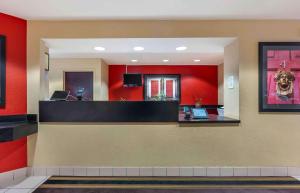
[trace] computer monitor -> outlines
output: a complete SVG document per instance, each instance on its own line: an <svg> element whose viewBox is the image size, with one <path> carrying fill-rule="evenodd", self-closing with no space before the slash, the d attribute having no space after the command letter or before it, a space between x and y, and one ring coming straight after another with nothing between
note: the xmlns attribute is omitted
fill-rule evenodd
<svg viewBox="0 0 300 193"><path fill-rule="evenodd" d="M190 108L188 106L184 106L183 109L184 114L185 113L190 111Z"/></svg>
<svg viewBox="0 0 300 193"><path fill-rule="evenodd" d="M224 116L224 108L222 106L221 108L217 108L218 115L220 116Z"/></svg>
<svg viewBox="0 0 300 193"><path fill-rule="evenodd" d="M54 91L53 95L51 96L50 100L57 101L63 101L67 100L67 99L69 95L70 91Z"/></svg>
<svg viewBox="0 0 300 193"><path fill-rule="evenodd" d="M206 119L208 118L208 114L205 108L193 108L192 110L192 114L194 119Z"/></svg>

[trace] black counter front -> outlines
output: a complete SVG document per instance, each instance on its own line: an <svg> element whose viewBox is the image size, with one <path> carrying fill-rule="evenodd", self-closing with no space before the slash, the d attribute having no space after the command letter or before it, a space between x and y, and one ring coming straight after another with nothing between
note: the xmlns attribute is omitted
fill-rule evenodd
<svg viewBox="0 0 300 193"><path fill-rule="evenodd" d="M0 116L0 142L4 142L13 141L33 134L38 132L37 116L32 114L27 114L23 115L12 115Z"/></svg>
<svg viewBox="0 0 300 193"><path fill-rule="evenodd" d="M39 101L39 121L42 122L177 122L178 120L179 105L177 101Z"/></svg>

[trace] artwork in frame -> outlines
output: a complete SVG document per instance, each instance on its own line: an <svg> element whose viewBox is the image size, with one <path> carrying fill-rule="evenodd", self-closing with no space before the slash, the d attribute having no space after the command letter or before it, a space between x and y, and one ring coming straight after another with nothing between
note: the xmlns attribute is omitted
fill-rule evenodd
<svg viewBox="0 0 300 193"><path fill-rule="evenodd" d="M5 94L6 76L6 69L5 71L6 65L6 37L1 35L0 36L0 107L4 107L5 105Z"/></svg>
<svg viewBox="0 0 300 193"><path fill-rule="evenodd" d="M166 101L164 100L171 101L180 101L181 76L178 74L144 74L144 100L146 101L150 100L161 101Z"/></svg>
<svg viewBox="0 0 300 193"><path fill-rule="evenodd" d="M259 112L300 112L300 42L260 42L259 45Z"/></svg>

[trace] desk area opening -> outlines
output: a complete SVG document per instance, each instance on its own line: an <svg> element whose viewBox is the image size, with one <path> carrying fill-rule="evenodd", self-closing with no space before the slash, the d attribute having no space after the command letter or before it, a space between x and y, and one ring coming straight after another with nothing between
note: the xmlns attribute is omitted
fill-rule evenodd
<svg viewBox="0 0 300 193"><path fill-rule="evenodd" d="M129 39L118 38L114 39L94 39L97 44L111 49L85 51L90 41L70 39L45 39L44 51L50 56L49 70L41 70L43 80L41 86L46 86L46 92L42 94L39 104L39 122L167 122L190 123L214 122L225 123L239 123L238 114L234 116L229 115L237 112L234 110L226 111L239 102L229 100L230 94L238 95L238 76L232 69L236 70L235 66L225 67L232 62L232 57L226 59L225 48L236 42L235 38L133 38ZM66 100L49 100L55 91L64 91L68 93ZM146 50L140 51L131 50L134 44L144 45ZM186 45L184 50L176 49L176 45L182 44ZM202 110L208 115L200 117L196 114ZM74 43L81 46L77 48L71 47ZM111 42L119 42L118 47ZM227 101L230 101L227 108Z"/></svg>

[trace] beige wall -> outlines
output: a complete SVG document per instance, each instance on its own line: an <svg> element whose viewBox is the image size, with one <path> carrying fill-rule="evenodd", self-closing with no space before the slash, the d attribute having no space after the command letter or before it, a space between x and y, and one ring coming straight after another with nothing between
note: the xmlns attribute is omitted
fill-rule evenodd
<svg viewBox="0 0 300 193"><path fill-rule="evenodd" d="M108 81L109 81L108 76L109 71L108 73L108 71L109 67L108 69L108 64L103 60L101 60L101 85L100 96L101 100L107 100L109 99L108 95L109 97L108 84L109 84Z"/></svg>
<svg viewBox="0 0 300 193"><path fill-rule="evenodd" d="M34 21L28 21L28 113L37 113L39 78L39 52L41 38L69 38L138 37L238 37L239 43L240 118L242 123L238 126L232 125L206 125L185 127L175 124L154 124L142 125L136 124L126 125L120 124L116 125L110 124L91 125L41 124L38 135L30 137L28 142L29 152L29 164L37 166L62 165L70 165L85 166L89 165L106 166L223 166L300 166L300 157L298 153L300 146L300 131L299 124L300 114L294 113L258 113L258 41L300 41L300 22L296 21L83 21L58 22Z"/></svg>
<svg viewBox="0 0 300 193"><path fill-rule="evenodd" d="M218 104L220 105L224 105L224 63L220 64L218 66Z"/></svg>
<svg viewBox="0 0 300 193"><path fill-rule="evenodd" d="M235 40L224 48L224 79L223 90L224 96L223 94L224 100L224 116L230 117L234 118L239 119L239 44L238 40Z"/></svg>
<svg viewBox="0 0 300 193"><path fill-rule="evenodd" d="M55 90L64 90L64 72L72 71L73 72L79 71L81 72L86 71L93 72L93 83L94 81L93 90L93 100L107 100L108 96L107 88L106 84L107 70L105 69L106 64L102 62L102 59L76 58L65 58L63 59L51 59L51 68L49 72L49 96L51 96ZM104 81L102 84L102 80Z"/></svg>
<svg viewBox="0 0 300 193"><path fill-rule="evenodd" d="M41 40L40 45L40 62L41 66L40 71L40 80L39 78L40 86L40 92L38 93L39 99L45 99L49 98L49 71L44 69L48 69L48 63L50 63L49 53L49 49L44 42L44 41ZM50 67L50 64L49 65Z"/></svg>

